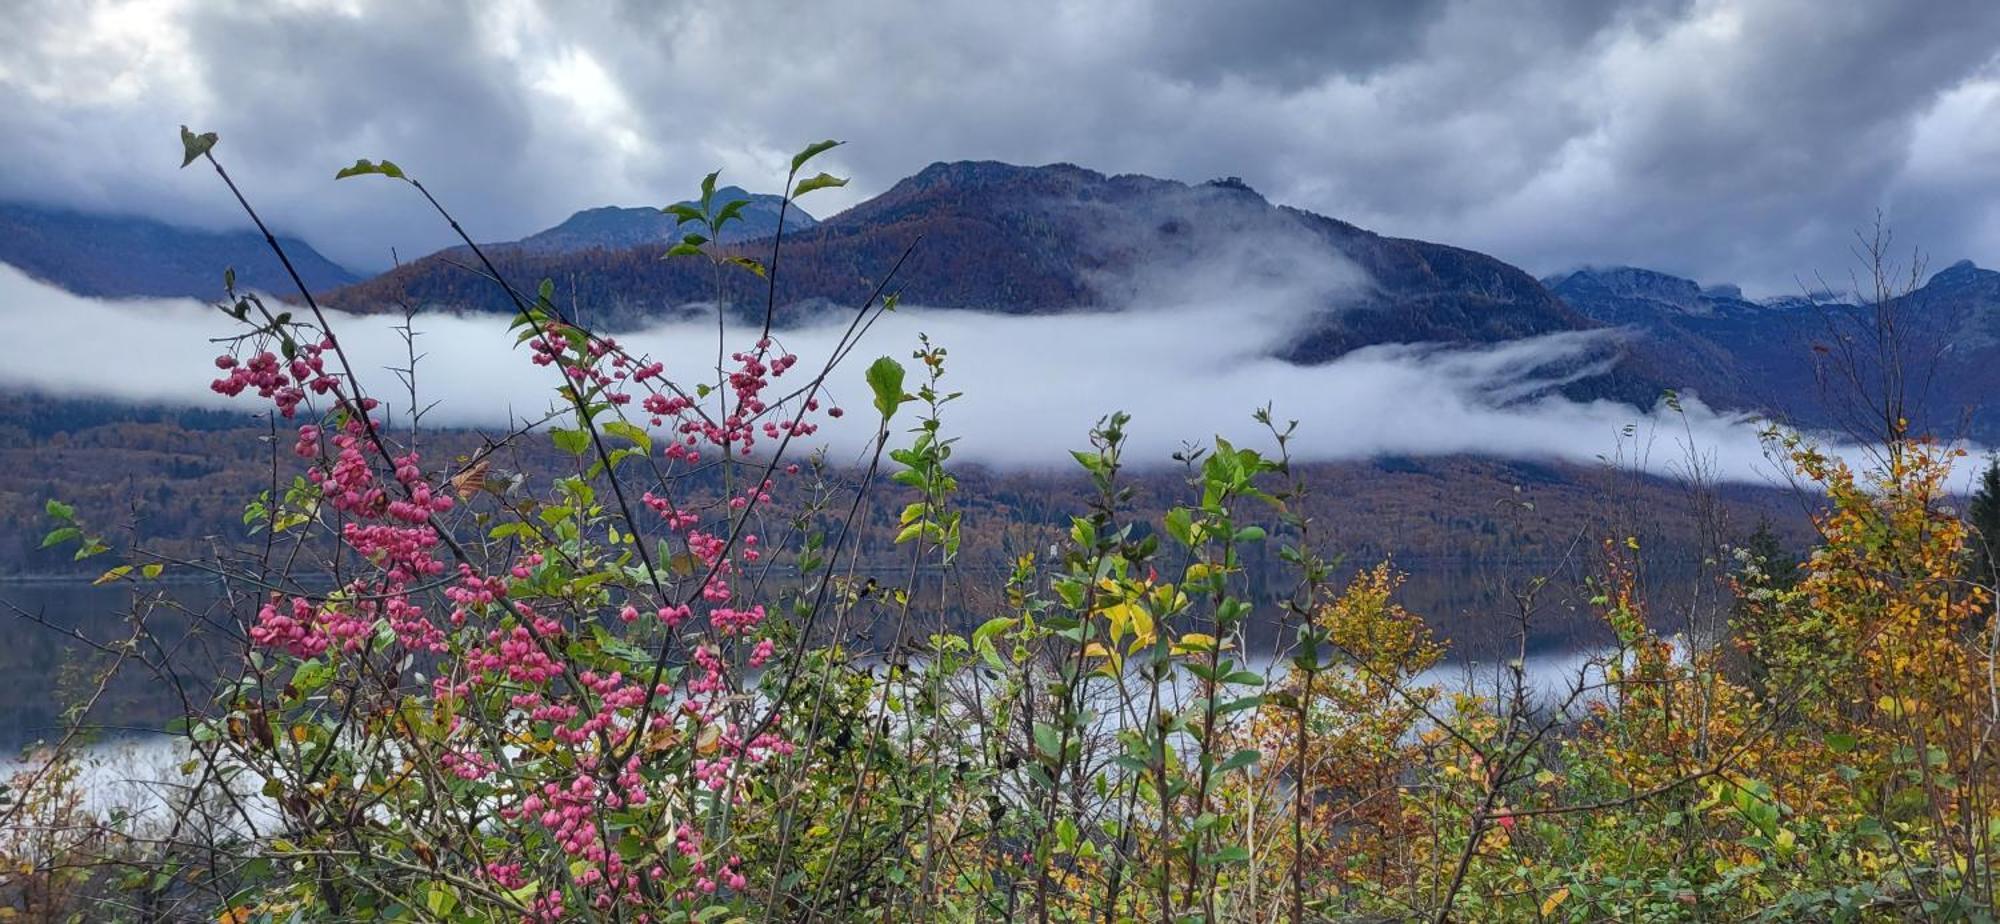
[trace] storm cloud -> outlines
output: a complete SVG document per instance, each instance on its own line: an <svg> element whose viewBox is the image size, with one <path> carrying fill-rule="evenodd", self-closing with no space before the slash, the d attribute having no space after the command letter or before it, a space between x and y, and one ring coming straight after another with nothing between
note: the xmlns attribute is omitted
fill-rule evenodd
<svg viewBox="0 0 2000 924"><path fill-rule="evenodd" d="M1385 232L1475 247L1541 274L1585 263L1635 263L1768 294L1792 291L1797 277L1845 274L1852 231L1882 211L1904 242L1923 246L1941 264L1960 257L1997 262L1996 163L2000 163L2000 6L1976 0L1835 3L1789 0L1494 3L1477 0L1328 4L1305 0L1218 4L1156 0L940 4L901 0L673 4L499 0L493 2L29 0L12 4L0 45L0 130L13 140L0 195L217 226L239 222L210 178L178 173L177 124L221 132L221 154L275 222L356 268L375 269L447 243L407 194L384 183L335 187L332 170L356 157L391 157L426 178L483 239L516 239L585 206L673 202L711 168L748 188L775 188L790 151L819 136L848 139L825 163L854 182L813 205L821 214L859 200L938 159L1062 162L1190 180L1238 174L1272 198Z"/></svg>

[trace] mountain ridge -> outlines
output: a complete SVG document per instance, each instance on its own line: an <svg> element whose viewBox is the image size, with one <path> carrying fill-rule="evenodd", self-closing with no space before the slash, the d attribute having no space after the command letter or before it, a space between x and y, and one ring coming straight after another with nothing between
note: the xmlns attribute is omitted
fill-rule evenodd
<svg viewBox="0 0 2000 924"><path fill-rule="evenodd" d="M1337 219L1271 203L1237 178L1192 184L1135 174L1108 175L1067 163L1027 167L994 161L936 162L873 197L787 238L778 274L779 324L830 304L852 305L864 299L907 249L910 254L894 285L905 305L1024 314L1131 307L1190 296L1175 280L1200 288L1219 281L1177 272L1209 262L1237 265L1233 282L1268 289L1295 286L1299 331L1281 357L1299 364L1321 363L1363 346L1401 342L1483 343L1601 326L1570 311L1527 273L1492 257L1450 245L1384 236ZM635 324L717 296L716 280L697 261L660 261L660 248L555 255L515 252L499 263L516 286L553 278L562 303L589 305L595 324ZM328 302L358 311L398 302L463 310L508 311L512 303L486 280L431 257L328 294ZM734 305L762 304L764 282L733 271L720 284L721 298ZM768 238L733 244L731 252L767 258Z"/></svg>
<svg viewBox="0 0 2000 924"><path fill-rule="evenodd" d="M187 297L207 300L222 298L224 269L234 269L238 287L278 293L293 292L293 283L260 234L253 230L212 231L185 227L142 217L97 213L18 202L0 202L0 260L72 293L97 297ZM360 276L328 259L302 240L290 237L277 238L310 289L323 289L359 282Z"/></svg>
<svg viewBox="0 0 2000 924"><path fill-rule="evenodd" d="M1700 286L1690 279L1630 266L1590 267L1544 279L1551 292L1587 318L1639 332L1660 377L1688 384L1714 404L1768 413L1796 424L1832 429L1854 429L1861 423L1847 418L1853 401L1851 378L1873 378L1888 361L1904 366L1910 383L1910 415L1916 429L1946 438L2000 438L2000 408L1989 407L1987 398L2000 389L2000 274L1963 259L1878 306L1821 292L1749 302L1734 286ZM1877 350L1875 336L1877 318L1893 321L1894 340Z"/></svg>

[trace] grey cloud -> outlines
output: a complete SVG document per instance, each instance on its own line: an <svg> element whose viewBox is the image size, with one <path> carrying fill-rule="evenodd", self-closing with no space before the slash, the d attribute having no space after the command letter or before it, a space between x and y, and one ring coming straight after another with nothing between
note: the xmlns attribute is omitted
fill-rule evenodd
<svg viewBox="0 0 2000 924"><path fill-rule="evenodd" d="M173 4L157 24L120 0L27 0L0 36L0 127L23 148L0 173L0 193L214 224L236 220L211 183L174 172L173 127L183 120L221 131L225 155L280 226L363 268L446 244L446 232L388 186L333 187L331 169L357 156L392 157L422 174L482 238L519 238L585 206L671 202L711 168L750 188L773 188L792 149L817 136L853 141L826 161L855 182L813 204L816 212L854 202L937 159L1058 161L1193 180L1240 174L1269 196L1382 231L1476 247L1540 273L1586 263L1634 262L1767 293L1789 290L1795 276L1846 271L1849 233L1877 210L1941 259L1996 259L1991 163L2000 158L2000 136L1977 128L2000 112L1994 56L2000 45L2000 6L1980 1L1822 3L1809 0L1560 0L1522 5L1470 0L1344 4L1257 0L1246 5L1153 0L976 4L878 0L797 5L758 0L730 3L319 0Z"/></svg>
<svg viewBox="0 0 2000 924"><path fill-rule="evenodd" d="M1136 14L1161 73L1174 77L1212 83L1235 76L1293 91L1331 78L1363 78L1410 58L1420 50L1426 26L1440 16L1445 0L1370 0L1339 4L1305 0L1247 0L1241 3L1222 4L1168 0Z"/></svg>

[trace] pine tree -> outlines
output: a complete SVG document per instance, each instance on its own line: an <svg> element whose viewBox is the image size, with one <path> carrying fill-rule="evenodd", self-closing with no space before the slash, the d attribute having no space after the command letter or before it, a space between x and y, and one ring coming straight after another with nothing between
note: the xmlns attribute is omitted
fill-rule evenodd
<svg viewBox="0 0 2000 924"><path fill-rule="evenodd" d="M1776 590L1789 590L1795 586L1799 578L1799 563L1797 557L1787 551L1773 529L1769 517L1760 517L1758 524L1753 532L1746 538L1743 548L1765 576L1767 585Z"/></svg>
<svg viewBox="0 0 2000 924"><path fill-rule="evenodd" d="M1967 516L1970 533L1967 539L1969 554L1967 579L1987 587L2000 587L2000 557L1995 554L2000 549L2000 456L1991 458L1968 507Z"/></svg>
<svg viewBox="0 0 2000 924"><path fill-rule="evenodd" d="M1802 576L1799 558L1786 550L1768 517L1760 517L1757 526L1740 547L1745 559L1746 573L1739 575L1747 580L1748 587L1779 592L1794 590ZM1777 607L1753 605L1748 599L1738 598L1732 614L1732 629L1740 639L1766 638L1776 627L1769 622L1779 611ZM1749 648L1742 648L1734 669L1739 678L1755 688L1762 689L1770 677L1770 667L1757 652Z"/></svg>

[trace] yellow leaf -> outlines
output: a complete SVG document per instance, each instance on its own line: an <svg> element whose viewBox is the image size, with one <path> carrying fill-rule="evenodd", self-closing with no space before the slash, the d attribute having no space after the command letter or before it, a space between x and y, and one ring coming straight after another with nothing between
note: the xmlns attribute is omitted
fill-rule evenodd
<svg viewBox="0 0 2000 924"><path fill-rule="evenodd" d="M1205 653L1215 648L1216 642L1215 637L1202 633L1186 633L1173 646L1174 654Z"/></svg>
<svg viewBox="0 0 2000 924"><path fill-rule="evenodd" d="M1545 917L1549 915L1569 897L1569 888L1561 887L1554 892L1546 899L1542 903L1540 907L1540 913Z"/></svg>
<svg viewBox="0 0 2000 924"><path fill-rule="evenodd" d="M1130 631L1138 645L1150 644L1154 636L1154 624L1150 613L1140 606L1126 602L1107 607L1102 611L1108 620L1111 639L1115 642L1120 640Z"/></svg>
<svg viewBox="0 0 2000 924"><path fill-rule="evenodd" d="M1128 605L1135 636L1135 645L1144 645L1151 644L1155 637L1155 627L1151 614L1144 607Z"/></svg>

